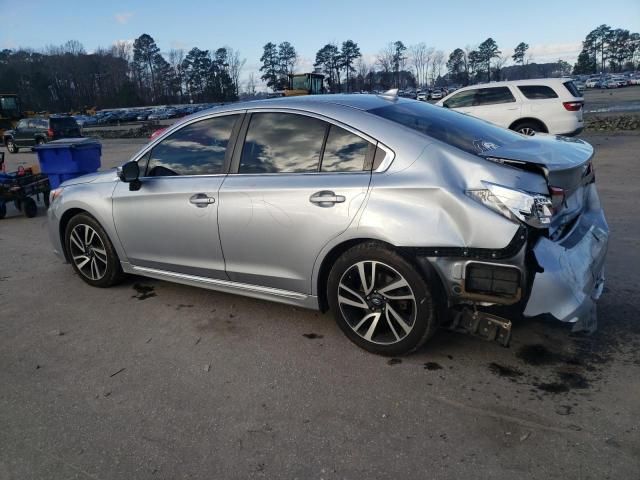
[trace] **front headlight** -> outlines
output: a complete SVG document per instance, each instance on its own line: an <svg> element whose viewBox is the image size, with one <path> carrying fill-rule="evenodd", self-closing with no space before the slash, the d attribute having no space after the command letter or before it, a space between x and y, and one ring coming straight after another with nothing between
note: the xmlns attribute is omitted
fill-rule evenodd
<svg viewBox="0 0 640 480"><path fill-rule="evenodd" d="M51 190L49 196L49 204L53 204L56 199L59 198L63 191L63 187L58 187L58 188Z"/></svg>
<svg viewBox="0 0 640 480"><path fill-rule="evenodd" d="M536 228L548 228L553 215L553 210L551 197L539 194L510 188L488 182L482 181L486 189L467 190L467 195L491 209L514 221L520 221Z"/></svg>

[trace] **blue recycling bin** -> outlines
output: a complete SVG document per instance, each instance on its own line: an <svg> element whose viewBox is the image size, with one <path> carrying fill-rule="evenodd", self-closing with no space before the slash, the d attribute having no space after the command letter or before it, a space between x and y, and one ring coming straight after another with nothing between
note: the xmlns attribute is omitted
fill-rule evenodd
<svg viewBox="0 0 640 480"><path fill-rule="evenodd" d="M49 182L52 189L57 187L66 180L78 177L88 173L96 172L101 167L101 145L98 140L90 138L67 138L39 145L34 148L38 156L41 172L49 177Z"/></svg>

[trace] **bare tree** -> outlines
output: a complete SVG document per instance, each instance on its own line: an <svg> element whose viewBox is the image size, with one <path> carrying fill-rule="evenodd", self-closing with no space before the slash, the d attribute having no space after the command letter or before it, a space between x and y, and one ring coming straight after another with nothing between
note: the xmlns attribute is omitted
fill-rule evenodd
<svg viewBox="0 0 640 480"><path fill-rule="evenodd" d="M229 66L228 70L234 86L236 94L239 94L239 79L243 68L246 62L246 58L241 58L239 51L234 49L230 47L226 47L227 51L227 61Z"/></svg>
<svg viewBox="0 0 640 480"><path fill-rule="evenodd" d="M252 97L256 95L256 83L255 76L254 72L251 72L246 83L246 94Z"/></svg>
<svg viewBox="0 0 640 480"><path fill-rule="evenodd" d="M370 68L364 60L360 57L356 62L355 66L357 79L360 83L358 85L359 90L366 90L366 81L368 72Z"/></svg>
<svg viewBox="0 0 640 480"><path fill-rule="evenodd" d="M409 60L416 72L416 78L418 86L422 86L425 82L426 78L426 67L428 63L428 49L425 43L421 41L421 43L416 44L409 47Z"/></svg>
<svg viewBox="0 0 640 480"><path fill-rule="evenodd" d="M390 42L377 54L376 59L376 64L381 68L383 72L387 73L393 71L393 66L395 54L395 49L393 43Z"/></svg>
<svg viewBox="0 0 640 480"><path fill-rule="evenodd" d="M185 53L183 49L171 49L168 54L169 63L175 74L177 82L179 96L182 102L183 93L184 75L184 69L183 64L185 57Z"/></svg>
<svg viewBox="0 0 640 480"><path fill-rule="evenodd" d="M445 55L442 50L438 50L433 53L432 62L432 75L431 75L433 84L441 76L441 72L443 67L445 63Z"/></svg>
<svg viewBox="0 0 640 480"><path fill-rule="evenodd" d="M508 61L510 57L507 55L503 55L499 57L494 61L494 81L498 81L502 80L502 69Z"/></svg>
<svg viewBox="0 0 640 480"><path fill-rule="evenodd" d="M132 51L132 43L124 41L116 41L112 46L110 50L110 54L117 58L120 58L124 60L128 63L131 61Z"/></svg>

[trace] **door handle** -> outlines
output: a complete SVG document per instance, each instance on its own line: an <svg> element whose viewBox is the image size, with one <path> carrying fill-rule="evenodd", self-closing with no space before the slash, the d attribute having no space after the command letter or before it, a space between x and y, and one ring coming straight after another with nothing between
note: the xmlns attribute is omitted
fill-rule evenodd
<svg viewBox="0 0 640 480"><path fill-rule="evenodd" d="M317 192L310 196L309 201L321 207L328 207L332 206L337 203L342 203L346 200L345 196L337 195L332 191L325 190Z"/></svg>
<svg viewBox="0 0 640 480"><path fill-rule="evenodd" d="M195 205L199 208L203 208L211 204L215 203L215 197L210 197L203 193L199 193L190 197L189 202Z"/></svg>

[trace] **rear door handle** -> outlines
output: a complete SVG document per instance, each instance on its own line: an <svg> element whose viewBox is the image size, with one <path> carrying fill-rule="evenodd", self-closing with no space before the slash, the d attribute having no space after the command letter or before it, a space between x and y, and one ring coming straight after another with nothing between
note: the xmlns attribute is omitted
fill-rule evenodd
<svg viewBox="0 0 640 480"><path fill-rule="evenodd" d="M310 196L309 201L321 207L328 207L332 206L337 203L342 203L346 200L345 196L337 195L332 191L325 190L317 192Z"/></svg>
<svg viewBox="0 0 640 480"><path fill-rule="evenodd" d="M204 208L211 204L215 203L215 198L207 196L205 193L199 193L190 197L189 202L195 205L200 208Z"/></svg>

